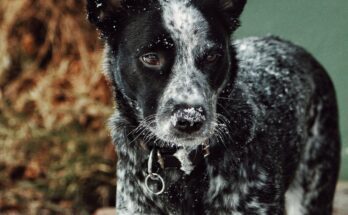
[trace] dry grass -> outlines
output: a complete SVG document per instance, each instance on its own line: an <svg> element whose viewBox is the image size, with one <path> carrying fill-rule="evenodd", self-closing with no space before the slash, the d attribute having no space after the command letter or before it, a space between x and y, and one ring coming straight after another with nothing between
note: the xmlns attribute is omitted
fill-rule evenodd
<svg viewBox="0 0 348 215"><path fill-rule="evenodd" d="M0 148L0 212L10 211L30 214L59 213L68 214L77 212L81 214L93 211L99 206L108 206L113 204L115 157L105 125L106 118L112 111L111 95L105 80L100 71L101 53L101 45L93 27L88 24L85 17L84 2L80 0L57 1L53 0L2 0L0 6Z"/></svg>

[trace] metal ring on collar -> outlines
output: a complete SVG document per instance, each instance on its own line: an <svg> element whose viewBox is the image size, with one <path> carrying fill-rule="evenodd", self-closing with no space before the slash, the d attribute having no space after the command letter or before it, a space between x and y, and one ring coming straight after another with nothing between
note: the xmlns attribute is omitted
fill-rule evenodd
<svg viewBox="0 0 348 215"><path fill-rule="evenodd" d="M164 181L162 177L156 173L152 173L148 175L147 176L145 180L145 185L147 190L151 193L155 195L159 195L163 193L165 189L165 185ZM149 180L150 179L154 181L160 181L161 183L161 189L157 192L153 191L149 186L148 184Z"/></svg>

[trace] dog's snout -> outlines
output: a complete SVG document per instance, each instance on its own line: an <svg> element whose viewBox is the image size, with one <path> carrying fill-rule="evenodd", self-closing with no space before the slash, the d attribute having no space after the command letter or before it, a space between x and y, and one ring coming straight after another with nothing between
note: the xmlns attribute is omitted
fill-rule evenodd
<svg viewBox="0 0 348 215"><path fill-rule="evenodd" d="M205 111L203 107L199 106L193 107L182 105L177 105L174 109L171 119L171 123L174 128L181 132L188 133L192 133L198 131L202 128L204 123L206 119Z"/></svg>
<svg viewBox="0 0 348 215"><path fill-rule="evenodd" d="M177 121L175 126L174 127L178 130L182 132L188 133L192 133L199 130L202 127L203 123L202 121L196 122L192 122L184 118L179 118Z"/></svg>

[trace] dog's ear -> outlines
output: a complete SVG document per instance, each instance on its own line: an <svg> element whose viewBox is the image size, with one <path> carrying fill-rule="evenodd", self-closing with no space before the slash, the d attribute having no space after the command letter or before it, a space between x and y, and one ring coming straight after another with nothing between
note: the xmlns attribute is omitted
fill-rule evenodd
<svg viewBox="0 0 348 215"><path fill-rule="evenodd" d="M101 30L105 30L105 28L115 26L113 22L117 21L116 17L121 13L123 9L122 4L123 6L123 0L87 0L87 16L89 21L95 25Z"/></svg>
<svg viewBox="0 0 348 215"><path fill-rule="evenodd" d="M239 18L242 12L247 1L248 0L218 0L218 8L226 23L231 31L233 31L239 27Z"/></svg>

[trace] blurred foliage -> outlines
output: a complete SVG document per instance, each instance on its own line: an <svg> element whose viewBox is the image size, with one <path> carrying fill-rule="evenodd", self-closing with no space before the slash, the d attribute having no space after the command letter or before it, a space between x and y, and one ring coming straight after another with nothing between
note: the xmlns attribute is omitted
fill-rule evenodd
<svg viewBox="0 0 348 215"><path fill-rule="evenodd" d="M16 214L89 214L101 207L114 205L115 179L115 153L108 134L105 123L112 110L111 95L106 82L101 72L101 46L94 28L86 21L84 0L0 0L0 212Z"/></svg>

